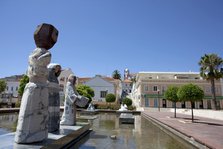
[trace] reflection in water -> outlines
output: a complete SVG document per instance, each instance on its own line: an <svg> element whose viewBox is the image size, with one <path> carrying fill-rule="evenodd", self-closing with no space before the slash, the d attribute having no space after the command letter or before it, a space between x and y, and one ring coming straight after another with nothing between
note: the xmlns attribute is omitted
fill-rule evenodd
<svg viewBox="0 0 223 149"><path fill-rule="evenodd" d="M196 148L182 141L174 139L170 136L165 133L156 126L149 121L143 117L139 115L135 116L135 124L123 124L119 123L119 115L115 114L102 113L97 115L97 119L92 120L92 127L93 131L90 136L89 140L80 147L80 149L114 149L118 148L123 149L176 149L174 148L181 149L187 149L189 148L191 149ZM18 114L5 114L0 116L0 135L7 133L10 131L15 131L17 123ZM112 134L116 136L116 139L111 139Z"/></svg>
<svg viewBox="0 0 223 149"><path fill-rule="evenodd" d="M88 141L79 148L84 149L105 149L103 148L114 149L118 148L127 149L176 149L174 148L181 149L186 149L191 148L189 149L196 148L188 144L179 140L174 139L170 136L165 133L156 126L149 121L143 117L139 116L135 116L135 125L131 124L120 124L118 115L114 114L108 114L104 113L98 115L98 119L93 120L93 127L92 125L93 132L90 137ZM112 139L109 137L116 134L117 139Z"/></svg>
<svg viewBox="0 0 223 149"><path fill-rule="evenodd" d="M0 114L0 135L8 132L14 132L16 129L18 117L18 114L16 113L14 114Z"/></svg>

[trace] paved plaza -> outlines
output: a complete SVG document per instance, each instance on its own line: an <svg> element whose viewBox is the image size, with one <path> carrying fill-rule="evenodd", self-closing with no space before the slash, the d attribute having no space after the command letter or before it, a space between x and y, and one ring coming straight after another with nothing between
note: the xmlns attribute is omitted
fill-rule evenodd
<svg viewBox="0 0 223 149"><path fill-rule="evenodd" d="M218 149L222 149L223 147L223 121L221 120L214 119L202 117L195 116L194 119L194 123L192 123L191 119L191 115L181 114L177 113L177 118L174 118L174 114L173 112L161 111L161 112L153 110L152 111L146 110L141 113L141 114L148 118L172 131L172 130L176 133L180 132L181 135L189 139L188 140L188 141L195 140L195 142L198 142L202 145L198 147L201 148L207 148L203 146L207 146L209 148Z"/></svg>

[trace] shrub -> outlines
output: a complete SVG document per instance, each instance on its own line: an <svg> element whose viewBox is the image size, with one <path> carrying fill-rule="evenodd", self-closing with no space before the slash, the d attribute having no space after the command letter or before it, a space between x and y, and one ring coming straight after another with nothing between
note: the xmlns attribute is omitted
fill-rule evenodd
<svg viewBox="0 0 223 149"><path fill-rule="evenodd" d="M128 107L132 105L132 100L129 98L124 98L122 102L124 103L122 104L126 104Z"/></svg>
<svg viewBox="0 0 223 149"><path fill-rule="evenodd" d="M96 108L99 109L108 109L108 107L110 106L106 105L100 104L102 105L97 105Z"/></svg>
<svg viewBox="0 0 223 149"><path fill-rule="evenodd" d="M119 110L120 109L120 105L118 104L114 104L109 106L111 110Z"/></svg>
<svg viewBox="0 0 223 149"><path fill-rule="evenodd" d="M116 99L115 95L111 93L109 94L107 94L105 99L107 103L108 102L114 102Z"/></svg>
<svg viewBox="0 0 223 149"><path fill-rule="evenodd" d="M21 100L17 100L15 104L15 107L19 108L21 104Z"/></svg>
<svg viewBox="0 0 223 149"><path fill-rule="evenodd" d="M128 106L128 110L136 110L136 107L131 105L132 106Z"/></svg>

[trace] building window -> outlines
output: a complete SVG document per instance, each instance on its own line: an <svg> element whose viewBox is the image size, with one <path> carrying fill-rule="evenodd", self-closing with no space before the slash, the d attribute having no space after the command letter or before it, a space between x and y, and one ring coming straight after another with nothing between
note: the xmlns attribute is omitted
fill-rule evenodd
<svg viewBox="0 0 223 149"><path fill-rule="evenodd" d="M206 93L210 93L210 87L206 87L205 90Z"/></svg>
<svg viewBox="0 0 223 149"><path fill-rule="evenodd" d="M18 91L18 85L16 88L16 91Z"/></svg>
<svg viewBox="0 0 223 149"><path fill-rule="evenodd" d="M145 100L145 107L149 107L149 99L147 97Z"/></svg>
<svg viewBox="0 0 223 149"><path fill-rule="evenodd" d="M145 85L144 87L144 91L148 91L148 85Z"/></svg>
<svg viewBox="0 0 223 149"><path fill-rule="evenodd" d="M158 89L158 87L157 86L153 86L153 91L157 91Z"/></svg>
<svg viewBox="0 0 223 149"><path fill-rule="evenodd" d="M6 88L7 92L8 90L8 85Z"/></svg>
<svg viewBox="0 0 223 149"><path fill-rule="evenodd" d="M154 107L158 107L158 99L154 99Z"/></svg>
<svg viewBox="0 0 223 149"><path fill-rule="evenodd" d="M13 87L11 87L11 91L13 91Z"/></svg>
<svg viewBox="0 0 223 149"><path fill-rule="evenodd" d="M105 98L107 94L107 91L101 91L100 93L100 97L103 98Z"/></svg>
<svg viewBox="0 0 223 149"><path fill-rule="evenodd" d="M166 87L164 86L162 86L162 92L164 93L166 91Z"/></svg>
<svg viewBox="0 0 223 149"><path fill-rule="evenodd" d="M219 88L217 86L215 89L216 94L217 93L219 92Z"/></svg>

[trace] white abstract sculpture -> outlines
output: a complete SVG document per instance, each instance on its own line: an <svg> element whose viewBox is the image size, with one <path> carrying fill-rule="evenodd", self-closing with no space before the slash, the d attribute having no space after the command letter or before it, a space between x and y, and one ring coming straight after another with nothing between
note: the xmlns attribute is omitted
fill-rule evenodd
<svg viewBox="0 0 223 149"><path fill-rule="evenodd" d="M63 125L75 125L76 123L76 105L81 106L79 107L84 107L88 103L88 99L85 97L79 95L76 90L75 86L76 80L76 76L75 76L71 74L68 78L68 81L66 85L65 92L64 110L60 124Z"/></svg>
<svg viewBox="0 0 223 149"><path fill-rule="evenodd" d="M37 47L32 53L29 57L29 63L28 72L29 82L26 86L22 97L19 115L18 120L17 129L15 135L15 142L20 143L30 143L42 141L48 137L48 90L47 85L48 71L47 66L51 60L51 53L47 50L50 48L56 43L58 32L55 27L49 24L42 24L37 27L37 29L34 34L34 37Z"/></svg>
<svg viewBox="0 0 223 149"><path fill-rule="evenodd" d="M128 105L124 104L125 105L121 104L121 109L120 107L119 111L127 111L128 109L127 110L127 106Z"/></svg>
<svg viewBox="0 0 223 149"><path fill-rule="evenodd" d="M95 109L94 105L91 103L90 103L87 109L89 111L94 111Z"/></svg>

